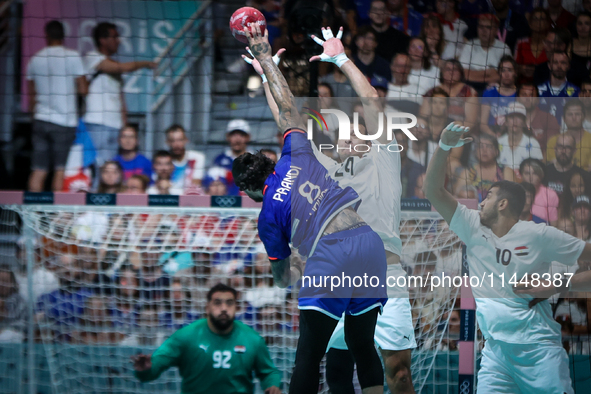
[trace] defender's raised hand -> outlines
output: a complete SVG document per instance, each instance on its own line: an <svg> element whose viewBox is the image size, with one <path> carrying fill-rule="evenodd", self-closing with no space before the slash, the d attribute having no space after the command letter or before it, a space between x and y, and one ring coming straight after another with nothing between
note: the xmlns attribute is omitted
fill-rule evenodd
<svg viewBox="0 0 591 394"><path fill-rule="evenodd" d="M271 47L268 40L268 30L265 30L265 32L263 35L258 24L252 24L250 28L246 27L245 26L244 31L245 35L248 40L251 51L250 52L255 58L260 60L266 57L271 57Z"/></svg>
<svg viewBox="0 0 591 394"><path fill-rule="evenodd" d="M463 134L469 131L469 127L463 126L456 122L452 122L444 129L441 135L439 143L441 149L447 151L453 148L461 147L461 146L472 141L472 137L465 138L461 138Z"/></svg>
<svg viewBox="0 0 591 394"><path fill-rule="evenodd" d="M343 32L343 28L341 27L335 38L330 27L326 28L322 28L322 34L325 41L313 35L310 37L319 45L323 46L324 52L320 55L311 57L309 62L316 61L321 61L333 63L340 67L349 60L345 53L344 47L341 41L341 39Z"/></svg>
<svg viewBox="0 0 591 394"><path fill-rule="evenodd" d="M254 56L249 47L246 47L247 52L253 57L251 59L245 55L241 55L245 62L253 66L254 70L261 76L263 83L267 82L267 79L265 75L262 67L259 62ZM279 66L281 55L285 52L285 48L280 48L277 52L272 58L275 64Z"/></svg>

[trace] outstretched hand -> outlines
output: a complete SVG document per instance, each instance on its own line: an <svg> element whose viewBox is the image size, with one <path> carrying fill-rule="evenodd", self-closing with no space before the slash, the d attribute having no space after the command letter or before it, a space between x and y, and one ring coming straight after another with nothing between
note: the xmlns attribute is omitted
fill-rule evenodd
<svg viewBox="0 0 591 394"><path fill-rule="evenodd" d="M264 72L262 67L259 62L256 58L251 51L249 47L246 47L247 52L253 57L251 58L247 57L246 55L242 55L242 57L246 63L251 64L256 72L262 77L264 76ZM279 66L281 55L287 50L284 48L280 48L277 52L272 58L275 64Z"/></svg>
<svg viewBox="0 0 591 394"><path fill-rule="evenodd" d="M460 147L472 141L472 137L465 138L461 138L463 134L469 131L469 127L463 126L458 122L452 122L442 131L440 139L441 143L450 147L455 148Z"/></svg>
<svg viewBox="0 0 591 394"><path fill-rule="evenodd" d="M341 27L335 38L330 27L322 28L322 34L325 41L312 34L311 38L317 43L322 46L324 50L322 54L310 58L310 62L317 61L321 61L333 63L340 67L347 61L349 60L345 53L344 47L341 41L341 38L343 34L343 28Z"/></svg>
<svg viewBox="0 0 591 394"><path fill-rule="evenodd" d="M253 23L250 28L246 27L244 28L244 32L249 44L251 51L251 55L257 59L261 59L268 56L271 57L271 48L268 39L268 31L266 28L264 34L261 33L260 25Z"/></svg>

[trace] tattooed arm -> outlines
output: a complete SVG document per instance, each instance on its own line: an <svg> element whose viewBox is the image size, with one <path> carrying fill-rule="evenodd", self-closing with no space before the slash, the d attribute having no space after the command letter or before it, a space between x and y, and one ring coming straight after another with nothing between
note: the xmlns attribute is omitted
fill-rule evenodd
<svg viewBox="0 0 591 394"><path fill-rule="evenodd" d="M245 34L249 41L249 46L253 55L259 62L268 81L269 88L279 111L279 115L276 120L278 127L283 130L294 127L304 129L304 124L297 109L294 97L288 86L287 82L272 58L271 47L268 41L268 32L266 30L263 36L258 25L253 24L250 31L245 27Z"/></svg>

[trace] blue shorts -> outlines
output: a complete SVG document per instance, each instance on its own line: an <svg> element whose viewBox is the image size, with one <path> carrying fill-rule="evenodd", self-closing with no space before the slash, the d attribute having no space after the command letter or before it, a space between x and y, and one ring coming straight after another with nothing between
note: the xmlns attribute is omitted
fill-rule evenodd
<svg viewBox="0 0 591 394"><path fill-rule="evenodd" d="M368 225L354 229L337 232L320 238L313 255L307 260L304 275L302 279L302 287L299 293L299 309L306 310L317 310L337 320L345 313L353 315L359 315L379 306L380 310L387 301L386 270L387 266L383 242L380 238Z"/></svg>

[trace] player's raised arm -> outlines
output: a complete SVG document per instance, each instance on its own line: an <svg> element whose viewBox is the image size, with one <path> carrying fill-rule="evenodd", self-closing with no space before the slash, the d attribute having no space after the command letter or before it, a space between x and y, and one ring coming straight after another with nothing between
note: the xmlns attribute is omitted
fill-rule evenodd
<svg viewBox="0 0 591 394"><path fill-rule="evenodd" d="M353 88L361 100L366 112L366 117L365 121L371 134L379 128L378 115L383 109L377 93L374 87L372 87L367 78L346 55L341 39L343 32L342 26L334 38L331 28L322 28L323 40L313 35L312 38L315 42L323 47L324 51L321 55L311 57L309 61L320 61L332 63L339 67L350 82ZM378 140L379 143L384 144L388 142L386 138L387 133L383 133Z"/></svg>
<svg viewBox="0 0 591 394"><path fill-rule="evenodd" d="M470 129L455 123L451 123L443 130L439 143L440 147L436 149L432 158L429 162L423 187L424 194L430 201L436 209L449 224L457 208L457 200L445 189L444 184L446 175L445 173L449 152L451 148L461 146L469 140L459 138Z"/></svg>
<svg viewBox="0 0 591 394"><path fill-rule="evenodd" d="M252 54L259 62L268 81L269 88L279 111L279 116L276 121L279 128L283 130L294 127L304 129L304 124L298 112L294 97L288 86L286 80L273 60L271 53L271 47L268 41L268 31L261 35L260 27L256 24L252 24L251 29L245 28L244 32L249 42L249 46Z"/></svg>

